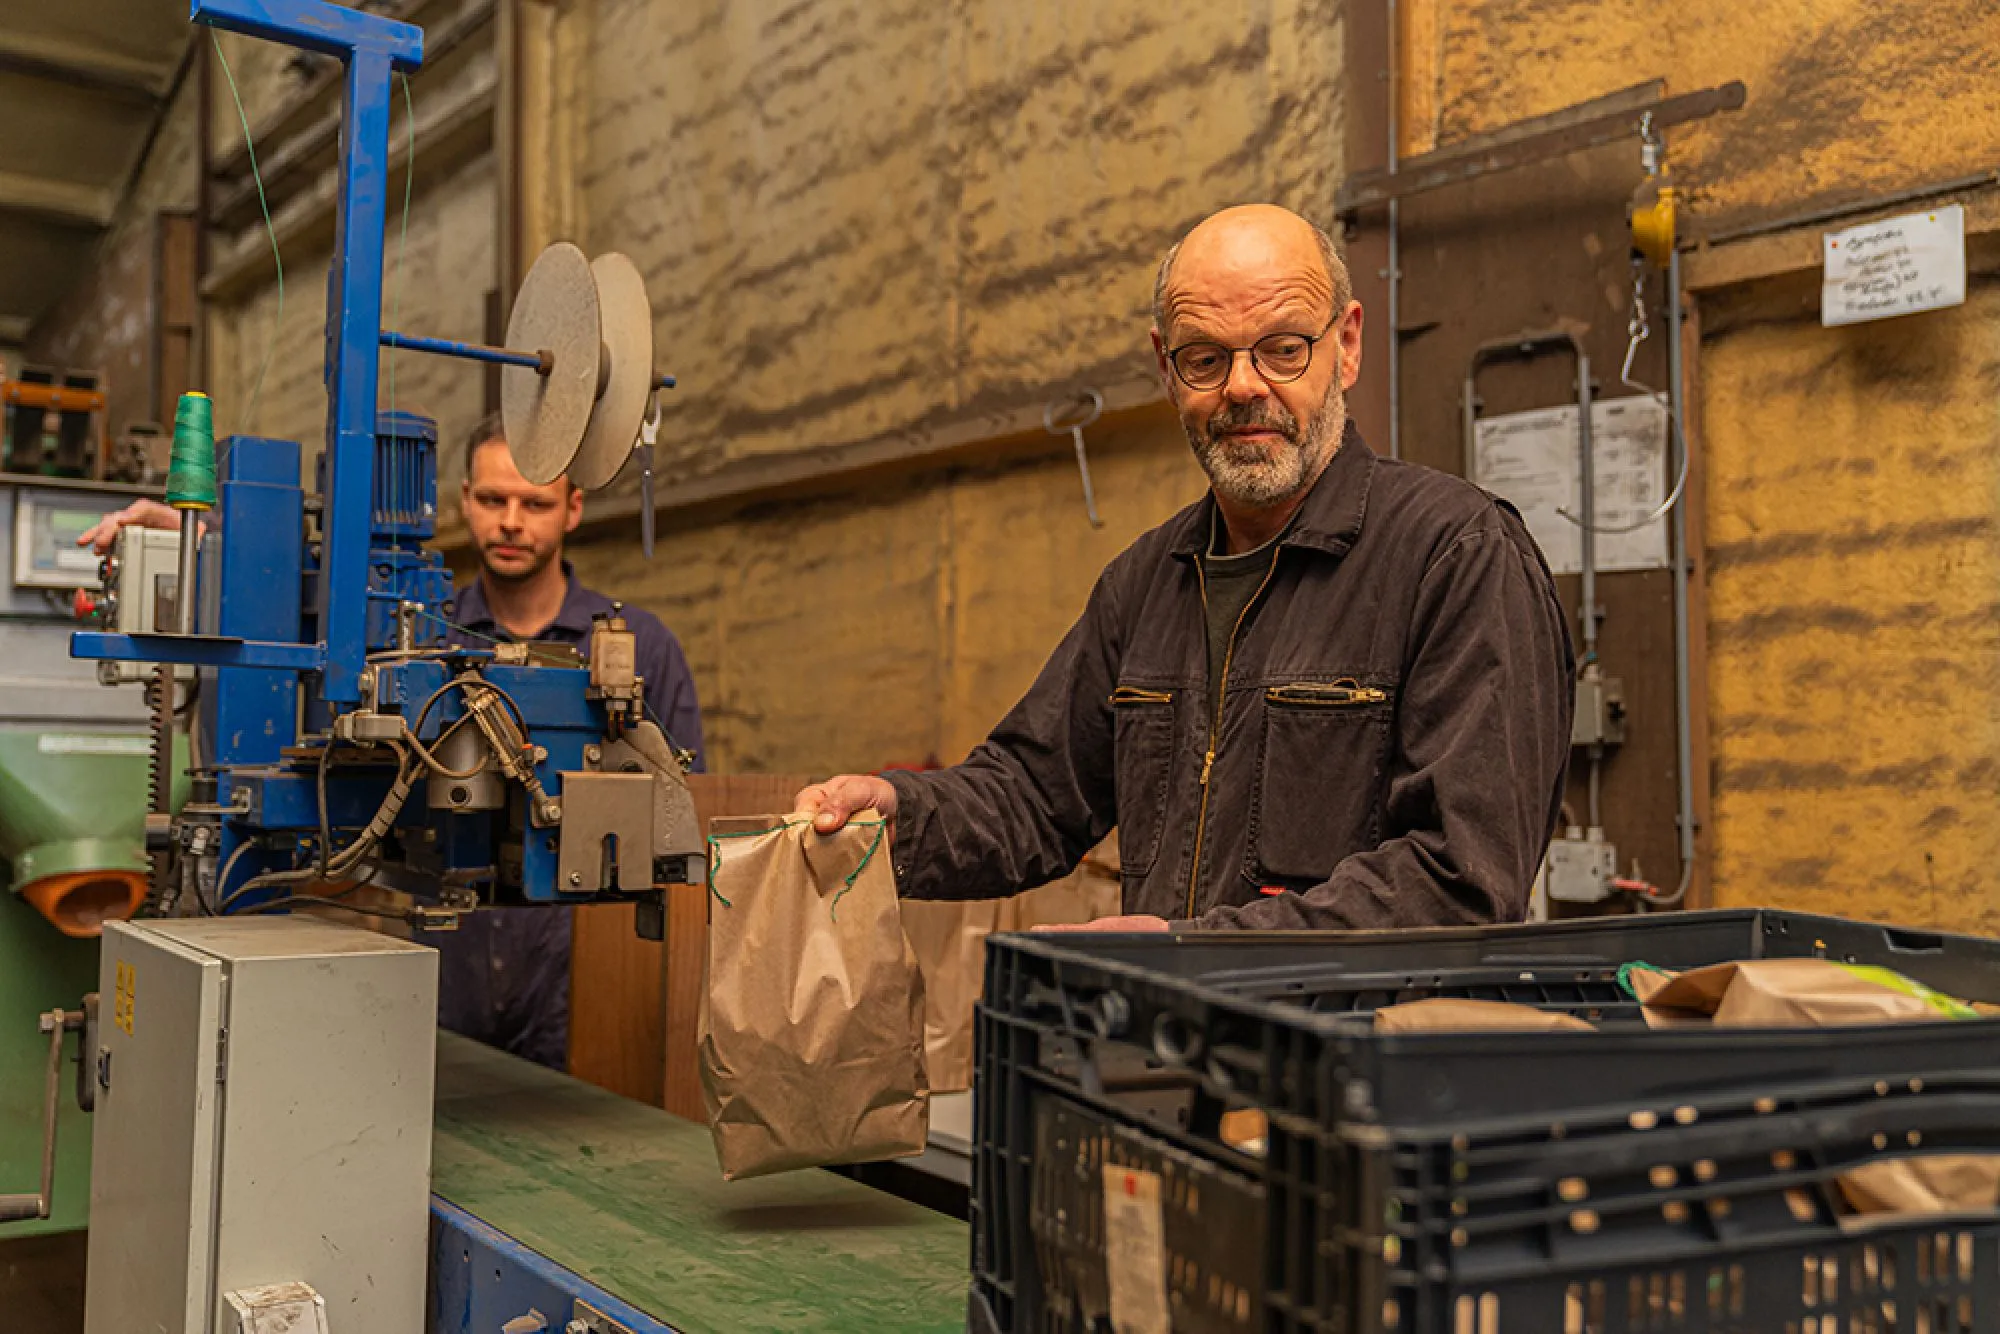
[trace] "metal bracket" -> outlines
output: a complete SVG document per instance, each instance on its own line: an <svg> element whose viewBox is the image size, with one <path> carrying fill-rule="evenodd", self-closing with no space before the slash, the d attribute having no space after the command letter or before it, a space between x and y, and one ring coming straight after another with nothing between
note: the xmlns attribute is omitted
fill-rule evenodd
<svg viewBox="0 0 2000 1334"><path fill-rule="evenodd" d="M556 888L566 894L589 893L616 888L630 892L651 889L654 833L654 798L652 775L568 771L561 773L564 815L561 825ZM615 841L615 866L608 857L607 840Z"/></svg>
<svg viewBox="0 0 2000 1334"><path fill-rule="evenodd" d="M636 1334L630 1327L606 1314L585 1300L576 1298L571 1318L566 1327L565 1334Z"/></svg>

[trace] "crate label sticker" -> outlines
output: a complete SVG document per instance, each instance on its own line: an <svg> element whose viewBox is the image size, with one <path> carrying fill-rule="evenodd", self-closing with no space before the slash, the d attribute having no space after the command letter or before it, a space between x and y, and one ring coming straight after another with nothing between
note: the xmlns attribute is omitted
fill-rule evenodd
<svg viewBox="0 0 2000 1334"><path fill-rule="evenodd" d="M136 970L132 963L120 961L116 967L114 1024L128 1036L133 1035L136 985Z"/></svg>
<svg viewBox="0 0 2000 1334"><path fill-rule="evenodd" d="M1105 1210L1106 1265L1111 1321L1116 1334L1172 1334L1167 1290L1164 1234L1159 1176L1151 1172L1107 1164L1102 1168Z"/></svg>
<svg viewBox="0 0 2000 1334"><path fill-rule="evenodd" d="M132 756L145 757L151 754L151 744L148 736L116 734L68 734L48 733L38 737L37 748L41 754L75 754Z"/></svg>

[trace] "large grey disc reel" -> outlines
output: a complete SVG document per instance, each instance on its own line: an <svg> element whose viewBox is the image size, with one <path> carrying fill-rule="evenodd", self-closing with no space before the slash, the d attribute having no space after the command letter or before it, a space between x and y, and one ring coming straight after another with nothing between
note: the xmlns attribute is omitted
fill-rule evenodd
<svg viewBox="0 0 2000 1334"><path fill-rule="evenodd" d="M630 259L613 251L590 261L576 245L560 241L543 250L522 284L509 321L506 342L509 348L533 348L545 354L543 368L506 365L500 369L502 425L517 469L531 484L547 484L566 474L574 485L590 491L611 483L632 453L654 383L652 318L641 275Z"/></svg>

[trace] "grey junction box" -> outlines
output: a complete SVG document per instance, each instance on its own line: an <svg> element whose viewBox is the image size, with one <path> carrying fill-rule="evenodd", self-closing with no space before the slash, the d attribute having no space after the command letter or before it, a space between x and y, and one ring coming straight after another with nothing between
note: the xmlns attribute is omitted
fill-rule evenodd
<svg viewBox="0 0 2000 1334"><path fill-rule="evenodd" d="M229 1292L271 1284L306 1282L324 1299L328 1325L335 1334L420 1330L424 1321L438 956L429 947L299 916L120 922L104 929L85 1334L232 1334Z"/></svg>

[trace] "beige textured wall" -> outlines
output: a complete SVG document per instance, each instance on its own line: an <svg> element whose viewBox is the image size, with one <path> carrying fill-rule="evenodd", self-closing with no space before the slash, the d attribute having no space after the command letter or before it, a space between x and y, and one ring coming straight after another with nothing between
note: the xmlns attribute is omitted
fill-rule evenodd
<svg viewBox="0 0 2000 1334"><path fill-rule="evenodd" d="M1063 454L1014 463L885 481L833 496L764 506L723 524L663 528L655 559L646 563L631 532L617 532L571 550L580 577L655 610L682 638L701 692L711 768L728 772L818 772L960 758L1020 695L1083 605L1101 567L1136 535L1201 494L1202 480L1169 412L1153 409L1127 415L1092 432L1093 474L1104 528L1088 526L1073 457Z"/></svg>
<svg viewBox="0 0 2000 1334"><path fill-rule="evenodd" d="M663 361L681 375L661 440L668 462L699 471L724 459L867 438L971 410L1039 403L1067 385L1148 374L1144 317L1153 265L1172 236L1213 207L1250 198L1280 198L1327 218L1339 178L1341 6L1333 0L1274 0L1172 9L1126 0L1083 6L979 0L870 4L841 0L774 5L597 0L590 46L584 208L590 248L627 251L648 277Z"/></svg>
<svg viewBox="0 0 2000 1334"><path fill-rule="evenodd" d="M314 453L324 441L326 401L323 374L327 252L286 255L282 322L274 283L240 303L213 308L210 324L217 432L243 431L298 440ZM384 252L384 323L395 316L406 331L477 340L484 332L485 299L495 264L494 169L490 153L437 180L418 179L404 248L400 206L394 209ZM403 352L383 353L379 397L387 408L393 367L397 409L434 415L447 444L458 439L481 415L483 374L476 365ZM447 449L441 463L453 488L460 470L455 452ZM253 422L250 418L257 377L269 358Z"/></svg>
<svg viewBox="0 0 2000 1334"><path fill-rule="evenodd" d="M596 0L590 42L582 210L590 249L629 252L647 277L663 364L681 376L660 440L666 468L697 474L724 461L917 430L972 413L1036 406L1070 387L1152 377L1146 330L1153 267L1171 239L1211 209L1247 199L1280 199L1327 221L1341 172L1341 6L1333 0L1282 0L1170 10L1124 0L1083 7L984 0L874 5L834 0L777 6ZM627 525L574 550L584 576L662 614L688 644L709 721L712 763L736 771L808 771L960 757L1018 696L1080 608L1099 569L1132 538L1200 494L1200 478L1172 416L1159 406L1089 433L1106 529L1089 530L1070 458L862 483L675 532L648 568Z"/></svg>

